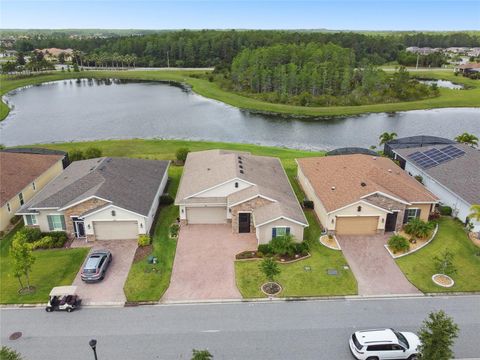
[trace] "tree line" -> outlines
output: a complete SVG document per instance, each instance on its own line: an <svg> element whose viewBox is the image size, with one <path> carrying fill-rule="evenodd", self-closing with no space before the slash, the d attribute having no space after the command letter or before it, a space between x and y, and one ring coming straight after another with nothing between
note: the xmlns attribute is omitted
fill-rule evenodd
<svg viewBox="0 0 480 360"><path fill-rule="evenodd" d="M233 60L229 77L230 83L225 83L236 91L243 92L266 101L306 106L355 105L383 102L404 101L438 95L438 89L421 84L417 81L411 79L405 68L401 68L392 74L388 74L365 61L357 68L354 50L345 48L332 44L320 45L311 43L304 45L277 45L253 50L249 49L244 50Z"/></svg>

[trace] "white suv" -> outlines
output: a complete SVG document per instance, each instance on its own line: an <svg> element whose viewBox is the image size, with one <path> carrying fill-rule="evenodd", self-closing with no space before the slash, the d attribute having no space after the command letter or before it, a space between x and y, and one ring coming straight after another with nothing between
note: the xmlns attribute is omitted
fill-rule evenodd
<svg viewBox="0 0 480 360"><path fill-rule="evenodd" d="M418 348L421 343L417 335L409 332L399 332L392 329L377 329L373 330L358 331L351 335L349 342L350 349L355 358L359 360L372 360L395 359L405 359L412 360L417 359L418 353Z"/></svg>

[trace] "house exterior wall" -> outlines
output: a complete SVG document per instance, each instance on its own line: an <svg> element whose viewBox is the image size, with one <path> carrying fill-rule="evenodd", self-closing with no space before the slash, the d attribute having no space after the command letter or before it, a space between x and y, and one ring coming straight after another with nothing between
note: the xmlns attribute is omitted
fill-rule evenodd
<svg viewBox="0 0 480 360"><path fill-rule="evenodd" d="M429 216L431 212L431 210L432 204L417 204L413 203L412 205L407 206L407 208L416 208L421 210L420 213L420 219L424 221L428 221Z"/></svg>
<svg viewBox="0 0 480 360"><path fill-rule="evenodd" d="M239 212L252 212L256 208L261 207L270 203L272 203L272 201L259 197L253 199L242 203L232 207L231 208L232 230L235 234L239 232L238 217ZM251 218L250 231L255 232L253 221L253 215Z"/></svg>
<svg viewBox="0 0 480 360"><path fill-rule="evenodd" d="M247 188L252 185L240 179L234 179L225 183L195 196L196 197L226 197L231 194L242 190ZM235 183L238 183L238 188L235 187Z"/></svg>
<svg viewBox="0 0 480 360"><path fill-rule="evenodd" d="M266 244L272 240L272 229L275 227L290 227L290 234L294 236L297 243L303 241L304 230L304 226L298 224L285 219L280 219L275 221L274 221L259 227L257 227L255 231L256 233L258 244Z"/></svg>
<svg viewBox="0 0 480 360"><path fill-rule="evenodd" d="M63 159L61 159L58 161L47 170L44 172L31 183L28 184L21 192L25 203L29 201L35 195L47 184L56 177L63 171L63 165L62 163ZM10 220L21 207L19 197L19 192L7 202L10 204L10 213L7 208L7 204L3 205L0 211L0 231L3 231L8 225ZM33 188L33 183L35 183L35 191Z"/></svg>
<svg viewBox="0 0 480 360"><path fill-rule="evenodd" d="M335 231L336 227L336 217L350 217L363 216L367 217L378 216L377 232L381 233L384 231L387 212L377 208L364 202L357 202L346 207L340 210L328 214L328 231ZM358 206L361 206L361 210L362 211L358 212Z"/></svg>
<svg viewBox="0 0 480 360"><path fill-rule="evenodd" d="M373 194L365 199L365 200L383 208L385 208L398 213L396 218L395 231L399 231L403 225L403 221L405 213L406 205L402 203L387 197L380 194ZM385 224L384 224L382 229L385 229ZM386 215L385 217L385 221L386 223Z"/></svg>
<svg viewBox="0 0 480 360"><path fill-rule="evenodd" d="M146 232L149 232L153 223L159 205L160 197L164 192L168 179L168 172L170 164L170 162L165 171L163 178L156 194L153 202L148 214L146 224L145 223L146 228Z"/></svg>
<svg viewBox="0 0 480 360"><path fill-rule="evenodd" d="M63 211L63 213L65 218L66 232L70 239L71 238L75 237L74 225L71 217L78 217L87 211L95 209L105 205L107 202L103 200L96 198L92 198L69 208ZM86 231L87 235L89 233Z"/></svg>
<svg viewBox="0 0 480 360"><path fill-rule="evenodd" d="M50 232L49 226L48 224L47 215L64 215L64 213L56 210L54 209L44 209L46 210L42 210L38 211L38 214L36 214L37 223L36 227L40 227L38 228L43 232ZM67 220L65 217L65 221L67 224Z"/></svg>

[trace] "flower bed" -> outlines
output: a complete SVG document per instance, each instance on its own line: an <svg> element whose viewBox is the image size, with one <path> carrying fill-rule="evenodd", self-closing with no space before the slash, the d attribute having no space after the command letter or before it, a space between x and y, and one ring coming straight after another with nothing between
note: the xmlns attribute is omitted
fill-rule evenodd
<svg viewBox="0 0 480 360"><path fill-rule="evenodd" d="M387 244L384 245L387 250L393 258L399 258L408 255L417 251L427 245L432 241L436 234L438 230L438 224L435 228L427 237L418 239L413 243L409 241L410 247L408 251L399 252L395 253ZM399 231L397 234L406 238L409 239L411 236L407 234L403 231Z"/></svg>
<svg viewBox="0 0 480 360"><path fill-rule="evenodd" d="M311 256L309 252L305 254L295 254L291 256L287 255L278 256L274 256L274 258L277 262L284 263L289 263L302 260L307 258ZM265 257L265 254L262 253L258 251L245 251L236 255L236 260L256 260L261 259Z"/></svg>
<svg viewBox="0 0 480 360"><path fill-rule="evenodd" d="M333 250L341 250L341 248L335 236L323 235L322 235L319 240L321 244Z"/></svg>
<svg viewBox="0 0 480 360"><path fill-rule="evenodd" d="M274 282L267 282L261 286L261 289L263 293L269 296L274 296L278 294L282 291L282 287L278 283Z"/></svg>

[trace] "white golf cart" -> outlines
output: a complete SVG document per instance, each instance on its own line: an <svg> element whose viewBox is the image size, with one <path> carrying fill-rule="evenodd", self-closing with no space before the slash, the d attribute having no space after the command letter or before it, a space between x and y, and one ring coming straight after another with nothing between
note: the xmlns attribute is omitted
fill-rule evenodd
<svg viewBox="0 0 480 360"><path fill-rule="evenodd" d="M45 310L48 312L57 311L64 311L71 312L80 306L81 300L76 293L77 287L75 286L59 286L52 289L49 295L49 300Z"/></svg>

